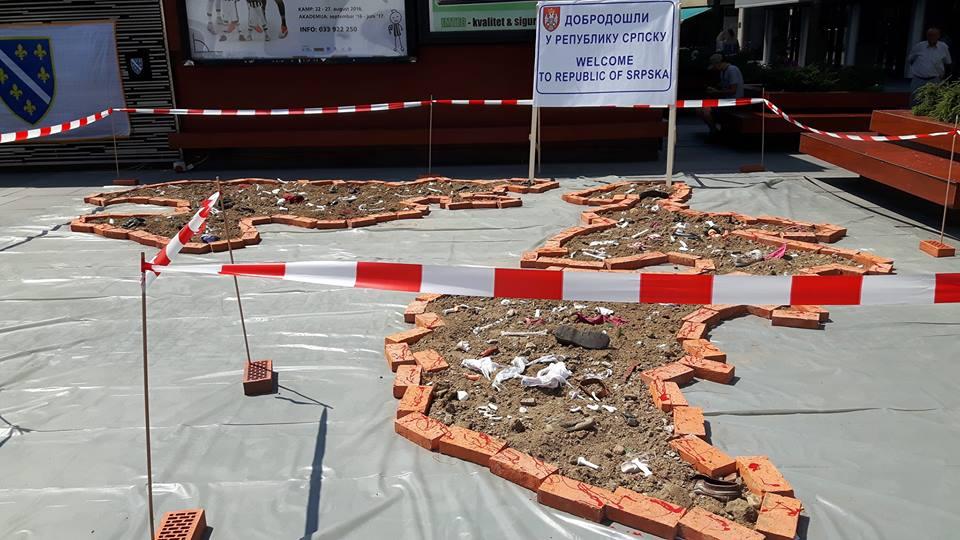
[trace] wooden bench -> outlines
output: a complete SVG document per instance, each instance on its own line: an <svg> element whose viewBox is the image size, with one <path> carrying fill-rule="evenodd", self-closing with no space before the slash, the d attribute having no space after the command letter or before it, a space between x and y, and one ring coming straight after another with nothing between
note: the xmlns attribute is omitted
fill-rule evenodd
<svg viewBox="0 0 960 540"><path fill-rule="evenodd" d="M800 128L783 120L778 116L770 112L761 113L760 111L739 110L729 113L722 126L723 131L731 130L736 133L751 135L759 135L765 130L767 134L773 135L798 133L803 132ZM870 113L798 113L789 116L809 126L826 131L865 131L869 129L871 118Z"/></svg>
<svg viewBox="0 0 960 540"><path fill-rule="evenodd" d="M828 136L805 133L801 135L800 151L858 174L862 177L887 185L940 205L944 202L949 159L907 146L891 142L871 142L836 139ZM952 209L960 208L960 194L956 178L960 175L960 163L954 163L954 178L948 197L948 207ZM867 136L876 133L862 133Z"/></svg>
<svg viewBox="0 0 960 540"><path fill-rule="evenodd" d="M913 115L910 110L880 110L874 112L870 126L870 130L887 135L900 135L919 134L949 131L953 129L952 125ZM952 137L944 136L921 139L916 139L914 143L937 149L946 152L950 152Z"/></svg>

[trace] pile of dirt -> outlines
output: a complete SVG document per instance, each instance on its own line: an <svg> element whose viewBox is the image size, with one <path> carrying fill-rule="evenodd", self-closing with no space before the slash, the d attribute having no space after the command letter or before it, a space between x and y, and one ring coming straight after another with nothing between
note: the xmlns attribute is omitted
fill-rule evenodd
<svg viewBox="0 0 960 540"><path fill-rule="evenodd" d="M498 182L478 183L459 181L437 181L426 183L355 183L324 185L289 182L277 185L245 184L222 184L223 205L227 210L228 222L227 226L234 237L239 233L238 221L242 218L256 216L286 215L319 219L348 219L389 212L398 212L412 208L402 200L421 197L444 196L454 201L462 200L462 195L469 193L489 192ZM216 190L215 182L198 182L189 184L152 186L104 195L106 201L121 197L155 197L188 200L193 211ZM191 217L192 213L183 215L161 216L146 218L144 223L125 228L142 230L163 236L175 234ZM209 234L226 237L218 233L217 228L222 226L222 221L217 219L210 222Z"/></svg>
<svg viewBox="0 0 960 540"><path fill-rule="evenodd" d="M588 198L593 199L608 199L613 203L614 196L623 195L637 195L654 196L663 198L667 197L675 191L677 186L667 187L665 182L641 182L637 183L620 183L614 188L604 191L598 191L591 193Z"/></svg>
<svg viewBox="0 0 960 540"><path fill-rule="evenodd" d="M428 310L442 315L444 324L413 347L415 351L433 349L441 353L451 367L439 372L424 375L424 382L437 388L429 415L449 425L453 424L497 436L510 446L557 465L563 475L612 490L621 486L686 507L695 505L750 526L756 516L744 497L727 503L692 493L694 469L681 459L668 443L672 432L672 416L655 408L646 384L641 381L639 372L677 360L684 354L675 337L682 317L700 306L654 305L485 299L465 297L443 297L429 304ZM497 391L486 378L461 365L463 359L476 359L491 346L499 348L491 359L505 368L517 357L526 358L526 363L543 360L525 367L524 375L533 376L550 362L562 361L572 374L568 385L550 389L522 386L519 378L503 381ZM559 343L552 332L563 323L581 330L604 332L610 339L609 347L598 351ZM648 465L653 475L621 473L620 464L636 457ZM580 389L583 380L600 377L610 395L596 400L589 394L599 391L595 383ZM583 322L583 318L595 319L601 307L613 310L600 325ZM567 431L564 426L593 419L593 425L585 430ZM576 463L580 456L601 467L598 471Z"/></svg>
<svg viewBox="0 0 960 540"><path fill-rule="evenodd" d="M769 224L746 224L731 216L688 216L661 208L655 199L646 199L629 210L603 214L604 217L618 221L618 226L599 232L576 236L564 245L570 252L568 258L590 261L641 254L645 252L680 252L714 260L718 274L739 271L760 275L778 275L794 273L803 268L834 263L856 266L852 261L841 257L789 249L782 257L765 260L761 257L775 253L777 247L759 243L730 233L737 230L754 229L772 232L812 232L811 228L799 226L791 227ZM753 260L754 250L759 250L761 256L759 261L744 265L748 261Z"/></svg>

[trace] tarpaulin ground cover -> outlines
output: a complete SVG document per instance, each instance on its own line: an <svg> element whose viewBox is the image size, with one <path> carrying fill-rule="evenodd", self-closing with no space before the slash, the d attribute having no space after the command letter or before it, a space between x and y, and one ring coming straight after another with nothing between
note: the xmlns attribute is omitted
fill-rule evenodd
<svg viewBox="0 0 960 540"><path fill-rule="evenodd" d="M382 356L383 336L405 328L401 314L410 294L243 279L240 283L254 358L273 358L282 384L278 396L243 397L240 382L244 351L229 279L166 275L150 290L151 382L157 512L202 506L216 538L492 538L637 538L536 504L533 495L469 463L424 451L393 433L392 377ZM684 391L691 403L705 408L714 444L734 455L769 454L806 505L807 538L950 538L960 526L960 471L953 456L960 443L957 347L960 342L960 309L956 306L830 308L833 321L823 332L774 327L759 319L743 318L722 325L711 333L737 369L739 381L731 387L701 381ZM51 228L91 209L79 200L96 187L0 187L0 538L137 538L146 535L137 263L142 246ZM388 223L364 229L329 232L262 226L263 243L236 253L239 261L357 259L516 266L520 254L574 223L582 208L561 202L560 192L596 185L600 180L564 179L561 191L525 197L523 209L434 212L427 219ZM839 199L829 185L790 175L712 175L686 178L695 189L693 208L779 215L846 226L851 234L839 244L895 258L899 272L957 271L957 260L931 260L917 250L918 229ZM183 257L183 263L226 260L226 254Z"/></svg>

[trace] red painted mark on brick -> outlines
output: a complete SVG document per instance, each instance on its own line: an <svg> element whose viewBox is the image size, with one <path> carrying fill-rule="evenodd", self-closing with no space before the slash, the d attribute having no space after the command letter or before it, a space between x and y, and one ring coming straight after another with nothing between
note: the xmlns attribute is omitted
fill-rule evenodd
<svg viewBox="0 0 960 540"><path fill-rule="evenodd" d="M797 516L800 512L802 508L791 508L779 501L775 501L773 507L769 508L761 508L761 513L771 512L779 510L785 510L788 516Z"/></svg>
<svg viewBox="0 0 960 540"><path fill-rule="evenodd" d="M728 522L722 518L719 517L712 514L707 514L706 517L713 521L721 526L720 530L727 531L731 530Z"/></svg>

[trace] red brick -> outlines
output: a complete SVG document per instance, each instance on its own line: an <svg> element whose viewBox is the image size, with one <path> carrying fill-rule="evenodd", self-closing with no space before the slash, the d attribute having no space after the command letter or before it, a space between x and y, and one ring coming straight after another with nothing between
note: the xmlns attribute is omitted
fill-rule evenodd
<svg viewBox="0 0 960 540"><path fill-rule="evenodd" d="M767 540L793 540L797 533L800 513L803 509L802 504L799 500L771 493L768 493L763 497L756 526L756 531L764 535Z"/></svg>
<svg viewBox="0 0 960 540"><path fill-rule="evenodd" d="M723 304L711 304L709 305L705 305L704 307L718 312L723 320L742 316L747 314L747 305Z"/></svg>
<svg viewBox="0 0 960 540"><path fill-rule="evenodd" d="M423 414L414 412L406 415L395 420L395 432L417 445L429 450L434 451L438 450L439 445L439 441L448 429L446 425Z"/></svg>
<svg viewBox="0 0 960 540"><path fill-rule="evenodd" d="M244 394L250 396L274 393L274 378L275 374L272 368L272 360L259 360L245 363L243 371L243 386Z"/></svg>
<svg viewBox="0 0 960 540"><path fill-rule="evenodd" d="M475 463L488 468L490 458L506 447L506 443L500 439L494 438L486 434L474 431L457 426L450 426L447 432L441 439L439 443L439 451L444 454Z"/></svg>
<svg viewBox="0 0 960 540"><path fill-rule="evenodd" d="M423 213L418 210L404 210L397 213L398 219L417 219L423 217Z"/></svg>
<svg viewBox="0 0 960 540"><path fill-rule="evenodd" d="M421 381L422 368L418 365L401 365L396 368L396 373L393 385L393 394L395 398L399 399L403 397L407 387L414 386L419 386Z"/></svg>
<svg viewBox="0 0 960 540"><path fill-rule="evenodd" d="M956 251L954 247L948 244L937 241L929 240L925 240L920 242L919 246L920 250L929 255L938 258L955 256Z"/></svg>
<svg viewBox="0 0 960 540"><path fill-rule="evenodd" d="M434 301L442 297L444 294L432 293L423 293L416 295L415 300L419 301L430 302Z"/></svg>
<svg viewBox="0 0 960 540"><path fill-rule="evenodd" d="M692 436L684 436L670 441L670 445L680 454L681 458L691 464L695 470L712 477L721 477L737 471L737 465L733 458L699 438Z"/></svg>
<svg viewBox="0 0 960 540"><path fill-rule="evenodd" d="M473 208L478 209L492 209L499 208L498 200L475 200L471 203Z"/></svg>
<svg viewBox="0 0 960 540"><path fill-rule="evenodd" d="M758 317L770 319L774 311L781 307L778 305L747 305L746 308L748 313Z"/></svg>
<svg viewBox="0 0 960 540"><path fill-rule="evenodd" d="M686 511L684 507L675 505L665 501L643 495L619 486L613 493L613 502L606 507L606 515L610 520L658 537L672 540L676 537L679 522Z"/></svg>
<svg viewBox="0 0 960 540"><path fill-rule="evenodd" d="M427 306L427 302L415 300L407 306L404 312L404 320L408 323L415 323L415 316L425 313Z"/></svg>
<svg viewBox="0 0 960 540"><path fill-rule="evenodd" d="M205 517L205 513L203 509L190 509L168 512L163 514L159 527L154 537L154 540L201 540L205 535L207 528Z"/></svg>
<svg viewBox="0 0 960 540"><path fill-rule="evenodd" d="M189 242L181 248L181 253L188 254L204 254L212 252L209 244L202 243L196 242Z"/></svg>
<svg viewBox="0 0 960 540"><path fill-rule="evenodd" d="M640 374L642 382L649 383L654 380L660 380L666 382L673 382L679 384L686 384L693 380L694 376L692 369L678 362L673 362L661 366L644 371Z"/></svg>
<svg viewBox="0 0 960 540"><path fill-rule="evenodd" d="M688 322L684 322L678 332L676 337L679 343L685 341L683 340L693 339L697 340L705 338L708 332L707 326L701 323Z"/></svg>
<svg viewBox="0 0 960 540"><path fill-rule="evenodd" d="M698 507L694 507L687 512L679 522L680 536L686 540L765 540L762 534Z"/></svg>
<svg viewBox="0 0 960 540"><path fill-rule="evenodd" d="M790 484L766 456L739 456L736 460L738 471L748 489L755 494L761 496L765 493L774 493L785 496L793 496L794 492Z"/></svg>
<svg viewBox="0 0 960 540"><path fill-rule="evenodd" d="M408 386L399 402L396 414L398 419L412 413L419 413L426 414L429 409L432 400L433 386L421 386Z"/></svg>
<svg viewBox="0 0 960 540"><path fill-rule="evenodd" d="M373 225L377 223L376 218L367 216L363 216L365 217L360 217L348 219L347 223L350 228L354 228Z"/></svg>
<svg viewBox="0 0 960 540"><path fill-rule="evenodd" d="M816 314L820 322L826 322L829 318L829 311L820 306L814 305L800 305L796 306L790 306L784 310Z"/></svg>
<svg viewBox="0 0 960 540"><path fill-rule="evenodd" d="M417 327L424 328L432 330L441 327L445 325L441 316L432 312L426 312L414 316L414 321Z"/></svg>
<svg viewBox="0 0 960 540"><path fill-rule="evenodd" d="M99 228L98 229L104 238L124 240L128 238L128 234L127 230L117 227L107 225Z"/></svg>
<svg viewBox="0 0 960 540"><path fill-rule="evenodd" d="M415 365L416 361L411 350L409 345L405 343L389 343L385 345L384 355L392 372L397 370L400 365Z"/></svg>
<svg viewBox="0 0 960 540"><path fill-rule="evenodd" d="M281 214L271 216L273 223L306 228L314 228L317 222L316 219L292 215L285 215Z"/></svg>
<svg viewBox="0 0 960 540"><path fill-rule="evenodd" d="M527 454L511 448L505 448L490 458L488 466L492 473L533 491L537 491L543 481L548 477L556 473L558 468L551 464L547 463Z"/></svg>
<svg viewBox="0 0 960 540"><path fill-rule="evenodd" d="M314 228L319 229L336 229L347 228L348 225L347 220L317 220L315 224L314 223Z"/></svg>
<svg viewBox="0 0 960 540"><path fill-rule="evenodd" d="M692 355L687 355L680 359L681 363L693 369L695 378L706 380L723 384L727 384L733 379L735 372L734 366L725 363L708 360Z"/></svg>
<svg viewBox="0 0 960 540"><path fill-rule="evenodd" d="M702 408L698 407L684 406L673 408L674 435L680 436L685 435L692 435L702 438L706 438L705 422Z"/></svg>
<svg viewBox="0 0 960 540"><path fill-rule="evenodd" d="M398 343L414 344L424 337L430 334L432 330L425 328L416 327L411 329L393 334L385 338L385 344Z"/></svg>
<svg viewBox="0 0 960 540"><path fill-rule="evenodd" d="M441 371L447 369L449 366L441 354L432 349L427 349L429 350L414 352L413 355L417 363L424 371L429 373Z"/></svg>
<svg viewBox="0 0 960 540"><path fill-rule="evenodd" d="M815 230L818 241L822 242L831 243L836 242L845 236L847 231L845 228L840 227L833 225L825 224L815 226Z"/></svg>
<svg viewBox="0 0 960 540"><path fill-rule="evenodd" d="M688 404L679 387L675 382L666 382L656 379L647 383L654 405L661 410L665 412L669 412L675 408L679 408L686 407Z"/></svg>
<svg viewBox="0 0 960 540"><path fill-rule="evenodd" d="M703 324L707 326L713 326L722 319L720 315L717 311L704 307L702 307L697 310L686 315L682 319L683 321Z"/></svg>
<svg viewBox="0 0 960 540"><path fill-rule="evenodd" d="M668 252L667 255L669 263L677 265L689 266L694 267L697 260L701 259L701 257L696 255L680 253L681 252Z"/></svg>
<svg viewBox="0 0 960 540"><path fill-rule="evenodd" d="M810 313L799 311L779 309L772 312L772 325L786 327L810 329L819 329L821 326L820 319L820 315L816 313Z"/></svg>
<svg viewBox="0 0 960 540"><path fill-rule="evenodd" d="M706 273L715 272L717 269L715 263L712 259L700 259L695 262L694 268L701 273Z"/></svg>
<svg viewBox="0 0 960 540"><path fill-rule="evenodd" d="M681 345L686 353L690 355L718 362L726 362L726 354L720 350L709 341L704 339L696 340L684 340Z"/></svg>
<svg viewBox="0 0 960 540"><path fill-rule="evenodd" d="M500 208L507 208L522 207L522 200L514 198L507 198L503 199L499 199L498 204Z"/></svg>
<svg viewBox="0 0 960 540"><path fill-rule="evenodd" d="M448 210L469 209L474 207L474 203L469 201L459 201L457 202L449 202L446 204L441 203L441 207L442 207Z"/></svg>
<svg viewBox="0 0 960 540"><path fill-rule="evenodd" d="M537 494L538 503L596 522L601 522L605 517L605 506L614 499L613 493L605 489L590 485L561 475L557 474L548 477L540 484Z"/></svg>
<svg viewBox="0 0 960 540"><path fill-rule="evenodd" d="M70 227L71 231L75 232L90 233L94 233L94 224L86 222L81 219L76 219L71 222Z"/></svg>
<svg viewBox="0 0 960 540"><path fill-rule="evenodd" d="M117 178L112 181L112 185L125 186L134 186L139 185L139 179Z"/></svg>
<svg viewBox="0 0 960 540"><path fill-rule="evenodd" d="M662 264L667 262L667 255L657 252L653 252L643 254L621 257L607 259L604 261L608 269L637 269L649 266Z"/></svg>
<svg viewBox="0 0 960 540"><path fill-rule="evenodd" d="M542 247L537 249L536 253L537 253L539 257L563 257L569 254L569 250L565 248L559 247Z"/></svg>

